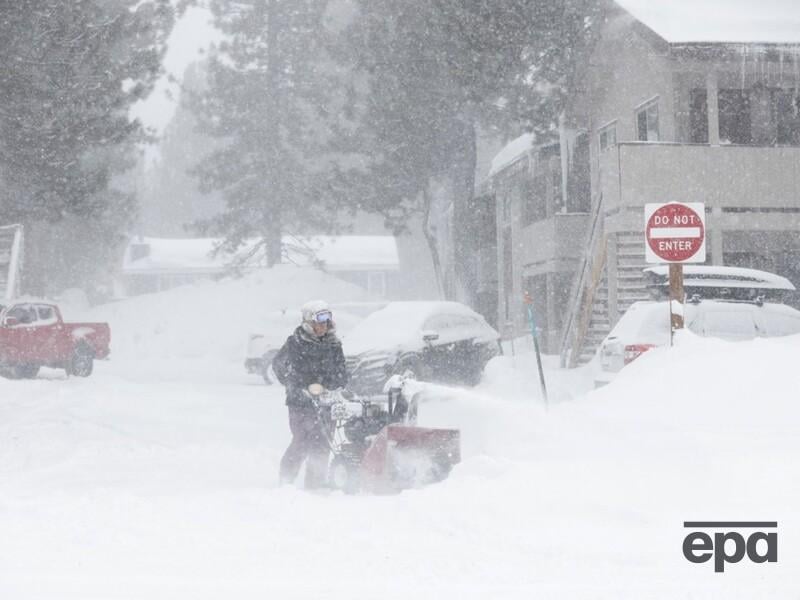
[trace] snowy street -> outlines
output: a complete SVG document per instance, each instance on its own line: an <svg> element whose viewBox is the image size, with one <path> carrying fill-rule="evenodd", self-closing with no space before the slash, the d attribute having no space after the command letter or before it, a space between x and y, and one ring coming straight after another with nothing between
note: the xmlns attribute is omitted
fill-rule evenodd
<svg viewBox="0 0 800 600"><path fill-rule="evenodd" d="M275 279L191 287L100 308L112 312L112 360L98 364L90 379L66 378L61 371L46 370L34 381L0 380L0 532L0 596L7 598L243 598L378 597L571 598L796 597L800 530L793 520L800 497L796 396L800 383L794 364L800 342L796 337L734 344L690 337L671 351L652 351L606 388L586 394L586 373L548 369L553 405L546 412L540 398L532 353L494 359L477 389L436 388L435 399L421 406L420 424L461 428L463 461L443 483L393 496L313 494L294 487L277 488L278 461L289 439L281 386L265 386L259 377L243 373L240 347L224 360L216 358L238 335L236 322L216 330L216 345L186 347L191 320L203 317L204 304L237 307L236 314L259 314L238 310L258 292L266 296ZM683 520L778 520L780 545L778 564L731 564L722 577L709 565L692 565L682 557ZM171 322L172 329L157 328L153 306L173 307L193 296L195 310ZM317 276L279 271L284 290L290 280L297 295L313 294ZM173 340L159 360L135 359L137 351L151 347L151 336ZM261 317L278 308L276 300L261 304Z"/></svg>

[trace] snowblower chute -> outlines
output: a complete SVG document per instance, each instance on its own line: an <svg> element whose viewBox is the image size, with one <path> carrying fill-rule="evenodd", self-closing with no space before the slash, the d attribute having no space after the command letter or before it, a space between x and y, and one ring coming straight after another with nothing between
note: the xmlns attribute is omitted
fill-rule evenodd
<svg viewBox="0 0 800 600"><path fill-rule="evenodd" d="M330 465L329 480L332 486L351 493L361 490L376 493L390 493L439 481L446 478L453 466L460 461L460 431L453 429L416 427L417 399L410 380L395 376L385 385L385 398L359 398L342 393L325 391L319 385L308 391L318 408L322 427L328 437L333 457Z"/></svg>

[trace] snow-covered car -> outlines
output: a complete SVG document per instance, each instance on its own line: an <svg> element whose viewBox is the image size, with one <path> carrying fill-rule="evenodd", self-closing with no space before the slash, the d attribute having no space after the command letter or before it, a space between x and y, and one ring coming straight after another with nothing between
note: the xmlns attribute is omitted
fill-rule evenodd
<svg viewBox="0 0 800 600"><path fill-rule="evenodd" d="M731 341L749 340L758 337L777 337L800 333L800 311L780 303L709 300L695 299L684 304L684 322L686 327L698 336L719 338ZM599 363L595 365L595 385L599 386L610 382L622 368L651 348L670 345L670 310L668 301L640 301L632 305L600 345L596 357Z"/></svg>
<svg viewBox="0 0 800 600"><path fill-rule="evenodd" d="M261 375L267 385L278 382L271 368L272 360L293 329L300 321L300 312L292 309L269 314L266 320L270 327L270 331L265 333L251 333L248 338L244 367L247 373ZM340 334L349 330L364 317L385 306L387 302L344 302L331 305L337 327Z"/></svg>
<svg viewBox="0 0 800 600"><path fill-rule="evenodd" d="M419 380L474 385L479 382L485 365L493 357L501 352L498 332L489 325L482 316L466 306L456 302L394 302L368 316L349 333L343 337L343 346L350 375L350 389L359 394L379 394L390 375L410 373Z"/></svg>

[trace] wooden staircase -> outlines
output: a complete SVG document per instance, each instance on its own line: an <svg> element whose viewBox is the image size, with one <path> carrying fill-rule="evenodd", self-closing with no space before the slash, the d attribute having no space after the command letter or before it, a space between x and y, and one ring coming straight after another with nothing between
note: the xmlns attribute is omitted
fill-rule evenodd
<svg viewBox="0 0 800 600"><path fill-rule="evenodd" d="M572 290L568 313L562 334L561 353L561 365L567 367L577 367L591 360L603 339L607 336L618 319L634 302L648 299L643 272L646 266L644 252L644 240L642 232L619 232L611 234L605 234L602 219L602 197L595 206L590 232L587 239L585 255Z"/></svg>
<svg viewBox="0 0 800 600"><path fill-rule="evenodd" d="M644 246L644 233L632 232L621 232L616 234L617 280L617 312L620 317L634 302L649 299L645 284L643 269L648 266L645 261Z"/></svg>

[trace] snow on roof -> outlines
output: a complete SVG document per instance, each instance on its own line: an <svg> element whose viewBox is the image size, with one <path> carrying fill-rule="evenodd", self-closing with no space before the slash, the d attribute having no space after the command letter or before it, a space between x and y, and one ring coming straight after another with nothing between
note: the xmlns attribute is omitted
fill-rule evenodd
<svg viewBox="0 0 800 600"><path fill-rule="evenodd" d="M534 142L534 134L530 133L526 133L518 137L510 142L492 159L489 173L489 177L493 176L525 155L531 150Z"/></svg>
<svg viewBox="0 0 800 600"><path fill-rule="evenodd" d="M306 267L319 261L327 268L334 271L355 270L398 270L399 262L396 241L393 236L284 236L283 241L285 251L284 262ZM214 238L190 238L182 239L138 237L132 240L126 250L123 263L123 272L131 274L137 273L176 272L213 273L222 271L233 257L225 252L213 256L213 251L220 241ZM142 256L135 258L138 246L142 246ZM245 250L256 242L245 243ZM258 254L253 261L259 263Z"/></svg>
<svg viewBox="0 0 800 600"><path fill-rule="evenodd" d="M763 43L800 43L800 3L793 0L676 0L616 0L617 4L627 11L636 19L670 43L695 42Z"/></svg>
<svg viewBox="0 0 800 600"><path fill-rule="evenodd" d="M308 251L312 251L316 259L323 262L326 266L336 270L354 270L368 268L395 270L399 268L399 260L396 241L393 236L315 236L307 237L285 236L283 241L288 257L293 263L302 264L304 259L308 262Z"/></svg>
<svg viewBox="0 0 800 600"><path fill-rule="evenodd" d="M181 239L140 237L132 240L125 252L123 264L123 271L127 273L159 271L186 270L198 272L215 272L223 269L229 257L221 255L212 256L213 249L219 240L212 238L193 238ZM136 250L140 245L147 254L138 258L134 258Z"/></svg>
<svg viewBox="0 0 800 600"><path fill-rule="evenodd" d="M736 287L768 289L788 290L792 291L797 288L786 278L769 272L747 268L723 266L695 265L683 265L684 285L708 287ZM644 269L645 273L649 272L663 278L668 278L668 266L662 265Z"/></svg>

